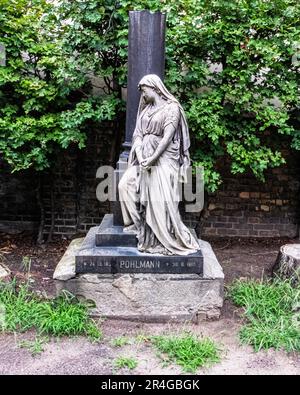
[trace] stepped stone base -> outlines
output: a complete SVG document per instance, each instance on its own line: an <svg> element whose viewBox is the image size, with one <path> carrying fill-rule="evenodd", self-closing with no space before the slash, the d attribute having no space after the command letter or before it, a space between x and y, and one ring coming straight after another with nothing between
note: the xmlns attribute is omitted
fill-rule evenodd
<svg viewBox="0 0 300 395"><path fill-rule="evenodd" d="M127 233L123 233L123 227L113 226L111 229L106 223L110 216L105 216L100 228L102 227L101 234L98 227L91 227L75 257L75 272L78 274L94 273L103 274L145 273L160 274L203 274L203 256L201 250L185 256L156 254L145 253L138 251L137 246L136 235L128 235L135 238L128 245ZM108 237L104 246L97 244L97 236L104 237L106 234ZM112 233L112 229L121 228L121 232Z"/></svg>
<svg viewBox="0 0 300 395"><path fill-rule="evenodd" d="M79 297L94 301L95 307L90 314L94 316L100 316L108 318L134 320L149 322L189 321L197 322L204 319L217 319L220 315L220 310L223 304L223 297L224 275L221 267L209 243L199 239L199 241L203 257L203 275L193 274L162 274L154 273L124 274L75 274L75 256L81 247L83 239L77 239L72 241L67 251L55 270L54 277L58 294L65 289Z"/></svg>
<svg viewBox="0 0 300 395"><path fill-rule="evenodd" d="M114 214L106 214L103 219L100 225L96 230L94 237L95 237L95 247L102 247L109 246L113 247L124 246L135 247L137 243L136 235L132 233L127 233L123 231L124 227L122 226L117 226L113 224L114 218Z"/></svg>

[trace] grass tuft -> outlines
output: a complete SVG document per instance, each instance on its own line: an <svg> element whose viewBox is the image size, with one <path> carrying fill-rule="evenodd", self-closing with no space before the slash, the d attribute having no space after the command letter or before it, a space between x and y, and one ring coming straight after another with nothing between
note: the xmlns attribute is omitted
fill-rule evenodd
<svg viewBox="0 0 300 395"><path fill-rule="evenodd" d="M112 346L116 347L120 347L130 344L130 339L128 337L124 336L121 336L116 338L111 341Z"/></svg>
<svg viewBox="0 0 300 395"><path fill-rule="evenodd" d="M124 368L133 369L137 367L138 363L135 358L119 356L114 362L114 366L119 369Z"/></svg>
<svg viewBox="0 0 300 395"><path fill-rule="evenodd" d="M27 349L31 352L32 356L35 356L42 353L44 350L44 344L49 340L46 338L41 337L37 337L33 340L22 340L18 342L18 347Z"/></svg>
<svg viewBox="0 0 300 395"><path fill-rule="evenodd" d="M66 292L56 299L48 300L38 298L29 288L28 284L23 284L18 286L15 280L9 283L0 283L0 303L2 314L1 325L0 330L11 332L24 332L34 327L38 332L58 336L64 336L85 335L89 337L93 340L100 340L102 336L101 332L93 321L89 318L87 305L78 302L74 296Z"/></svg>
<svg viewBox="0 0 300 395"><path fill-rule="evenodd" d="M198 339L195 335L188 333L180 336L156 336L152 338L152 341L157 350L167 356L166 362L174 362L181 366L184 371L194 373L198 368L211 365L220 361L220 351L216 344L209 338Z"/></svg>
<svg viewBox="0 0 300 395"><path fill-rule="evenodd" d="M237 280L229 287L228 294L231 299L236 305L244 308L244 313L247 323L240 329L240 338L242 342L253 346L255 350L274 348L288 351L300 351L300 287L293 287L289 281L278 279L272 281L257 281L253 280L243 281Z"/></svg>

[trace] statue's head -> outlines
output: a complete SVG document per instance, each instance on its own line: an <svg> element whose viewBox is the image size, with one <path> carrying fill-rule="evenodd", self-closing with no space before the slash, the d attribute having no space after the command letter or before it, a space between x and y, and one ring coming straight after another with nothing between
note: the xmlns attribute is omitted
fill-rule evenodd
<svg viewBox="0 0 300 395"><path fill-rule="evenodd" d="M140 81L138 85L139 90L140 88L140 87L144 85L148 86L152 88L158 88L164 85L160 77L155 74L147 74L149 75L145 75Z"/></svg>
<svg viewBox="0 0 300 395"><path fill-rule="evenodd" d="M139 114L145 106L155 100L155 96L159 96L163 99L170 103L170 102L174 102L179 104L178 100L171 94L165 86L160 77L154 74L148 74L143 77L139 82L138 87L142 92L142 94L139 109Z"/></svg>
<svg viewBox="0 0 300 395"><path fill-rule="evenodd" d="M146 102L149 102L154 100L155 98L155 94L158 94L160 96L165 97L164 92L168 92L167 91L160 77L154 74L148 74L141 79L138 85L139 90L141 90L143 94L143 96Z"/></svg>

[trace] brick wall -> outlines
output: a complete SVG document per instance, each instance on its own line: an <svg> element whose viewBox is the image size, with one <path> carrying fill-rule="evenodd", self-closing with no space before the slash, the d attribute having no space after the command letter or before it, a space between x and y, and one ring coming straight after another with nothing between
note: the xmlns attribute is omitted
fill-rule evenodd
<svg viewBox="0 0 300 395"><path fill-rule="evenodd" d="M214 236L253 237L293 237L297 235L299 218L299 194L300 166L299 155L294 154L289 156L287 164L280 168L269 171L266 176L266 183L260 183L250 174L234 176L230 173L228 164L223 165L222 172L224 176L224 182L218 192L214 194L210 194L207 200L207 208L202 217L200 229L201 237ZM51 218L50 212L51 202L51 189L55 204L55 225L54 230L55 234L70 236L80 232L85 232L92 226L99 224L104 214L113 211L109 203L99 203L96 198L96 188L100 180L96 181L96 171L99 166L108 164L112 147L111 143L114 131L111 125L104 125L103 131L90 131L86 149L81 151L74 147L59 156L55 162L53 182L51 182L51 172L45 173L43 177L43 199L46 211L46 232L50 230ZM0 173L0 229L17 226L26 228L25 224L36 223L39 219L39 209L35 195L35 189L37 185L37 176L32 172L10 175L7 167L2 166ZM185 218L192 226L199 225L199 215L190 215Z"/></svg>
<svg viewBox="0 0 300 395"><path fill-rule="evenodd" d="M5 231L9 229L13 230L15 228L22 229L20 230L32 229L36 226L39 220L39 211L36 196L36 189L38 180L35 173L31 171L17 173L11 174L9 167L0 160L0 229Z"/></svg>
<svg viewBox="0 0 300 395"><path fill-rule="evenodd" d="M103 165L108 165L111 153L111 145L113 131L112 125L107 124L103 126L103 130L92 130L89 132L87 144L85 149L80 150L75 147L70 148L67 154L59 156L52 171L54 177L51 182L51 176L49 173L45 178L43 198L46 210L46 222L45 233L49 232L51 221L51 190L52 188L55 209L54 214L55 222L54 233L61 235L73 235L77 233L86 233L91 227L99 224L103 216L111 210L109 202L99 203L96 197L96 190L99 180L96 179L97 168Z"/></svg>
<svg viewBox="0 0 300 395"><path fill-rule="evenodd" d="M300 201L299 197L300 185L300 166L299 155L284 153L288 157L286 165L275 169L269 170L266 175L266 182L264 183L258 181L250 174L234 176L230 173L229 165L225 164L223 171L224 177L224 182L218 192L209 196L207 209L204 218L202 226L202 234L209 236L257 237L297 237L299 218L299 211Z"/></svg>

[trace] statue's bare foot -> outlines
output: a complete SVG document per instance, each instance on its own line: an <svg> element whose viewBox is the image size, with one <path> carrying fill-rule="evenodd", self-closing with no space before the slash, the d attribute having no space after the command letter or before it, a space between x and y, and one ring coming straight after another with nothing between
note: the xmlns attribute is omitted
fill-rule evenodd
<svg viewBox="0 0 300 395"><path fill-rule="evenodd" d="M125 227L124 225L123 232L129 233L132 233L137 234L137 230L134 224L130 225Z"/></svg>

